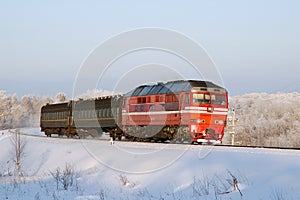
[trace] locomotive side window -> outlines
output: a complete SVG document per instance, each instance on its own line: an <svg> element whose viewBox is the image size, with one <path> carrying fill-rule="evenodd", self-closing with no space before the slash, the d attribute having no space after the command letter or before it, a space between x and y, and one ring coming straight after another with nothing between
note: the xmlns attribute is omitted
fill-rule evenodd
<svg viewBox="0 0 300 200"><path fill-rule="evenodd" d="M172 96L170 95L166 97L166 102L172 102Z"/></svg>
<svg viewBox="0 0 300 200"><path fill-rule="evenodd" d="M139 97L137 100L138 105L139 104L146 103L147 100L146 97ZM150 99L149 100L150 102Z"/></svg>
<svg viewBox="0 0 300 200"><path fill-rule="evenodd" d="M210 104L210 95L208 94L193 94L193 103L200 104Z"/></svg>
<svg viewBox="0 0 300 200"><path fill-rule="evenodd" d="M155 96L155 102L159 102L160 101L160 97L159 96Z"/></svg>
<svg viewBox="0 0 300 200"><path fill-rule="evenodd" d="M160 102L164 102L164 97L162 96L160 96Z"/></svg>
<svg viewBox="0 0 300 200"><path fill-rule="evenodd" d="M177 96L174 94L170 95L167 95L166 98L166 102L178 102L178 100Z"/></svg>

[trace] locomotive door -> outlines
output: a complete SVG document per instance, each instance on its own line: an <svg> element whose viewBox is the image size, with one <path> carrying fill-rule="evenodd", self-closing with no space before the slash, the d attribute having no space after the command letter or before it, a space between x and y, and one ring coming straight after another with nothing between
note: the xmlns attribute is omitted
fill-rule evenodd
<svg viewBox="0 0 300 200"><path fill-rule="evenodd" d="M179 102L179 95L176 95L172 93L173 94L168 94L166 95L166 99L165 110L166 110L168 114L167 115L167 124L170 125L179 125L180 123L180 119Z"/></svg>

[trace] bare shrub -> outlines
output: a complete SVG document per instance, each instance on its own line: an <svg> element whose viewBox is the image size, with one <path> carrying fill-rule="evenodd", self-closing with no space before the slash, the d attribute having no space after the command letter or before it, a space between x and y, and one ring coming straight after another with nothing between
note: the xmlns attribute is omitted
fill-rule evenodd
<svg viewBox="0 0 300 200"><path fill-rule="evenodd" d="M147 199L152 200L150 199L155 199L153 195L152 196L151 192L149 192L147 188L142 189L138 190L137 195L138 199Z"/></svg>
<svg viewBox="0 0 300 200"><path fill-rule="evenodd" d="M61 170L59 167L54 170L56 171L50 173L55 180L57 189L58 191L60 185L62 186L64 190L68 190L71 186L75 186L78 191L79 189L78 184L76 179L77 179L78 174L75 171L73 166L67 163L66 162L65 168Z"/></svg>
<svg viewBox="0 0 300 200"><path fill-rule="evenodd" d="M99 200L105 200L105 195L106 197L105 190L103 189L101 189L100 192L97 193L97 194L99 198Z"/></svg>
<svg viewBox="0 0 300 200"><path fill-rule="evenodd" d="M241 183L239 182L248 184L248 180L247 179L244 175L240 175L240 172L238 171L235 173L230 172L232 171L227 170L228 174L216 175L215 176L210 178L203 172L203 176L200 178L195 177L191 186L192 186L193 197L199 199L197 198L201 199L214 196L215 199L220 199L222 195L237 191L239 192L241 197L243 196L238 184Z"/></svg>
<svg viewBox="0 0 300 200"><path fill-rule="evenodd" d="M18 174L19 177L23 175L22 171L21 170L23 160L25 153L26 142L26 138L23 136L21 136L20 130L16 130L13 134L11 138L11 142L13 150L13 160L15 164L15 169L17 170Z"/></svg>
<svg viewBox="0 0 300 200"><path fill-rule="evenodd" d="M195 197L200 196L200 197L205 195L209 195L210 191L211 182L208 178L207 176L202 177L204 178L198 179L195 177L194 178L192 186L193 192L193 196Z"/></svg>
<svg viewBox="0 0 300 200"><path fill-rule="evenodd" d="M129 183L127 178L126 175L120 175L119 177L121 182L123 186L127 186Z"/></svg>

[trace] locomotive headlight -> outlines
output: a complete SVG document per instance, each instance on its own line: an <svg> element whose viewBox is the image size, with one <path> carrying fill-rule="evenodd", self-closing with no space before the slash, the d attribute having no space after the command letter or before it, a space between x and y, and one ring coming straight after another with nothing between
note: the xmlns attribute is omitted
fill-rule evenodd
<svg viewBox="0 0 300 200"><path fill-rule="evenodd" d="M218 122L221 126L222 124L223 126L224 122L223 120L219 120Z"/></svg>
<svg viewBox="0 0 300 200"><path fill-rule="evenodd" d="M211 107L207 107L207 112L213 112L213 107L209 106Z"/></svg>
<svg viewBox="0 0 300 200"><path fill-rule="evenodd" d="M199 119L198 118L197 123L201 124L199 123L202 123L204 124L205 123L205 119Z"/></svg>

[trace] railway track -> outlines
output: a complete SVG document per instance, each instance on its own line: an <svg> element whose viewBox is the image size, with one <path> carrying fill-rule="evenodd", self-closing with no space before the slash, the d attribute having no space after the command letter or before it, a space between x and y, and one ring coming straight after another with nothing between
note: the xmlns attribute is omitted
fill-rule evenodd
<svg viewBox="0 0 300 200"><path fill-rule="evenodd" d="M249 148L268 149L273 149L292 150L300 150L300 147L282 147L268 146L264 146L246 145L237 145L217 144L213 146L222 147L243 148ZM80 138L70 138L58 136L47 137L42 135L37 135L31 134L24 132L20 131L20 134L26 136L44 138L50 138L48 139L55 138L71 140L77 140ZM95 140L108 141L108 143L110 139L108 135L104 134L103 135L107 136L107 138L103 138L102 136L98 138L86 138L83 140ZM143 142L146 143L158 143L175 144L179 144L181 143L171 142ZM135 142L137 141L121 140L117 140L117 142ZM17 130L8 130L8 132L13 134ZM195 144L186 143L182 143L182 145L193 145ZM207 144L202 144L205 145L209 145Z"/></svg>
<svg viewBox="0 0 300 200"><path fill-rule="evenodd" d="M290 150L300 150L300 148L298 147L282 147L266 146L262 146L246 145L228 145L222 144L220 145L214 145L217 146L227 147L246 148L254 148L269 149L281 149L285 150L283 149Z"/></svg>

